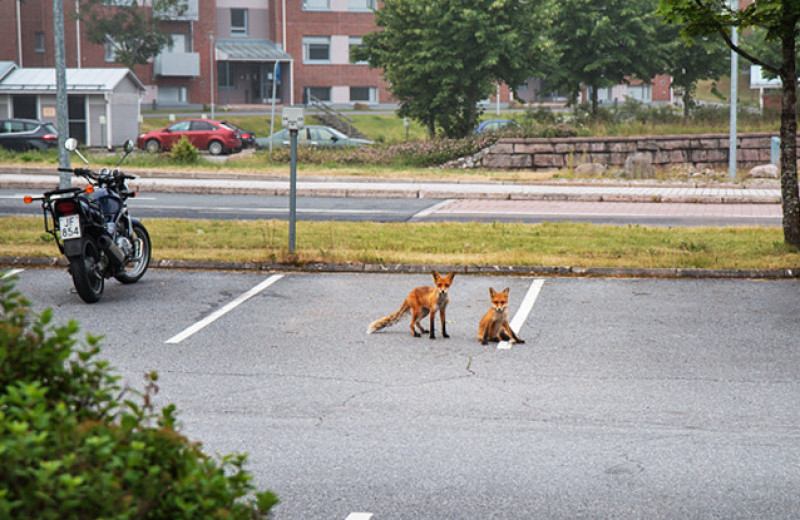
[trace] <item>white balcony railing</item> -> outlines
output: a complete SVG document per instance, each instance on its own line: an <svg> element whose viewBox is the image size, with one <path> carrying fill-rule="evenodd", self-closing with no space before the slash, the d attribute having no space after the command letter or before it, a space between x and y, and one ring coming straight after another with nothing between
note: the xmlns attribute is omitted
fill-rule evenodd
<svg viewBox="0 0 800 520"><path fill-rule="evenodd" d="M199 53L181 53L163 52L154 59L154 71L157 76L176 77L195 77L200 75L200 62Z"/></svg>

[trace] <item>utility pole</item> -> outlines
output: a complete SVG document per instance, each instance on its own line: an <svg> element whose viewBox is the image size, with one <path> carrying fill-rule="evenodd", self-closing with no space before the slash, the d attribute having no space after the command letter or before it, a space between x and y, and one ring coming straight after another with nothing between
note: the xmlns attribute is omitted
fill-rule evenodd
<svg viewBox="0 0 800 520"><path fill-rule="evenodd" d="M731 67L730 108L730 125L729 148L729 177L735 180L737 171L737 112L738 90L738 53L731 49ZM734 25L731 30L731 40L734 45L738 45L738 36L737 29ZM734 11L738 10L738 0L730 0L730 7Z"/></svg>
<svg viewBox="0 0 800 520"><path fill-rule="evenodd" d="M69 152L63 145L69 136L69 127L65 54L63 0L53 0L54 30L55 63L56 75L56 88L58 140L59 169L70 169L70 157ZM71 186L71 173L61 171L59 175L59 188L66 188Z"/></svg>

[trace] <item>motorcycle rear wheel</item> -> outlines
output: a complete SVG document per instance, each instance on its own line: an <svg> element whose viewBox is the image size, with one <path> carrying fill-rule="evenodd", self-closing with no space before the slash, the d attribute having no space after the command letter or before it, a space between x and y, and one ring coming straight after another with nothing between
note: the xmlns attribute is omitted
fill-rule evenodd
<svg viewBox="0 0 800 520"><path fill-rule="evenodd" d="M97 272L97 265L100 261L101 255L100 249L94 239L90 237L85 237L83 244L83 251L81 255L69 258L70 264L70 272L72 276L74 286L81 299L88 303L94 303L100 300L104 290L104 279L102 275Z"/></svg>
<svg viewBox="0 0 800 520"><path fill-rule="evenodd" d="M145 227L141 223L134 221L132 224L133 234L132 239L141 239L142 243L141 254L138 260L131 264L126 266L114 276L118 281L125 284L129 284L137 282L145 273L148 269L151 257L151 243L149 235Z"/></svg>

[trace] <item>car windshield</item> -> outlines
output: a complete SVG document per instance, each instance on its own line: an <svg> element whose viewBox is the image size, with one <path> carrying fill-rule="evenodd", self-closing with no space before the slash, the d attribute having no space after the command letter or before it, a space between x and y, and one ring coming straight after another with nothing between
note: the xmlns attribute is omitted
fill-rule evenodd
<svg viewBox="0 0 800 520"><path fill-rule="evenodd" d="M326 130L330 132L334 136L339 139L349 139L349 137L345 134L333 128L326 128Z"/></svg>

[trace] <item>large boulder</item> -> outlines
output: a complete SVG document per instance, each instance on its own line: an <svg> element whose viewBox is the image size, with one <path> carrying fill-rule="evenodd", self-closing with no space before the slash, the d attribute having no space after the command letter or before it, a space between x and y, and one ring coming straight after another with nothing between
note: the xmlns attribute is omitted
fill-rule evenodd
<svg viewBox="0 0 800 520"><path fill-rule="evenodd" d="M779 178L779 169L778 165L772 164L765 164L756 166L751 169L748 174L750 178L758 178L775 179Z"/></svg>
<svg viewBox="0 0 800 520"><path fill-rule="evenodd" d="M638 152L627 157L625 164L625 177L632 179L651 179L655 178L655 171L650 154Z"/></svg>

